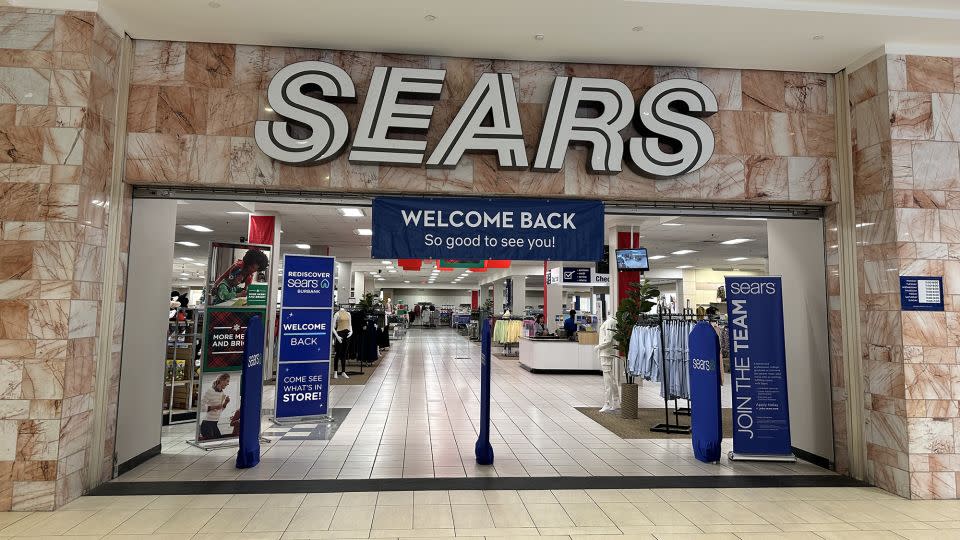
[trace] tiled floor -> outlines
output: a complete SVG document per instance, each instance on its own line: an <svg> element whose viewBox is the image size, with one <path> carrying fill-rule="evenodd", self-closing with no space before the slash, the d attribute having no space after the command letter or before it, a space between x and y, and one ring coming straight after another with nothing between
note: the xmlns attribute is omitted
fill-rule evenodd
<svg viewBox="0 0 960 540"><path fill-rule="evenodd" d="M562 375L532 374L520 368L516 358L495 358L493 368L492 415L492 442L496 455L494 467L476 465L474 456L479 410L479 347L449 329L412 329L403 341L395 342L368 383L361 386L332 386L332 407L352 409L330 440L281 440L263 447L262 462L255 468L241 471L234 467L235 448L204 452L185 443L193 434L193 423L163 429L162 454L120 477L119 481L147 481L215 479L320 479L505 476L647 476L763 474L823 474L827 471L809 464L731 463L725 459L716 466L694 460L688 439L623 440L574 409L579 406L602 405L602 378L597 375ZM641 407L663 407L656 383L641 387ZM729 383L723 391L724 402L730 406Z"/></svg>
<svg viewBox="0 0 960 540"><path fill-rule="evenodd" d="M68 537L72 538L251 539L356 538L508 538L602 539L608 537L668 540L687 538L722 539L903 539L914 540L960 538L960 501L907 501L873 488L776 488L768 489L503 491L393 492L312 494L83 497L52 513L0 513L0 538Z"/></svg>

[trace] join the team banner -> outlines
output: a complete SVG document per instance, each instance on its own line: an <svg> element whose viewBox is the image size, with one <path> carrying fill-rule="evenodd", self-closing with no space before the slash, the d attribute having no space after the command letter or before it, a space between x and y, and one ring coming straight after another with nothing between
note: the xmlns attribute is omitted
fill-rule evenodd
<svg viewBox="0 0 960 540"><path fill-rule="evenodd" d="M279 325L279 342L276 411L276 419L309 417L329 414L329 378L334 266L334 257L286 254L284 258L281 306Z"/></svg>
<svg viewBox="0 0 960 540"><path fill-rule="evenodd" d="M778 459L793 460L791 443L788 399L787 392L785 339L783 313L782 281L780 277L726 277L725 282L733 395L733 451L730 459Z"/></svg>

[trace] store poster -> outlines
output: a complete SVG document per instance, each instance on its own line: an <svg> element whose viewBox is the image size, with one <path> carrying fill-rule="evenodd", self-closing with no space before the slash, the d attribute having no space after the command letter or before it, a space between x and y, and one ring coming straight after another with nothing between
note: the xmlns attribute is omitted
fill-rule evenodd
<svg viewBox="0 0 960 540"><path fill-rule="evenodd" d="M276 419L301 419L329 414L329 376L333 325L332 317L335 258L327 256L285 254L283 261L283 279L279 328L278 379L276 390Z"/></svg>
<svg viewBox="0 0 960 540"><path fill-rule="evenodd" d="M791 443L787 384L782 285L781 277L725 277L727 298L729 344L733 393L733 450L730 454L730 459L777 458L793 461Z"/></svg>
<svg viewBox="0 0 960 540"><path fill-rule="evenodd" d="M488 198L432 198L376 197L373 202L373 224L372 257L386 259L410 258L477 261L486 259L509 260L531 260L598 261L602 256L604 241L604 206L601 201L587 200Z"/></svg>
<svg viewBox="0 0 960 540"><path fill-rule="evenodd" d="M270 246L246 244L212 243L208 265L210 280L206 293L207 304L204 324L200 382L201 381L196 442L203 445L231 440L235 443L239 435L240 411L240 391L249 322L258 315L264 320L269 299L270 261ZM264 341L263 332L254 337Z"/></svg>

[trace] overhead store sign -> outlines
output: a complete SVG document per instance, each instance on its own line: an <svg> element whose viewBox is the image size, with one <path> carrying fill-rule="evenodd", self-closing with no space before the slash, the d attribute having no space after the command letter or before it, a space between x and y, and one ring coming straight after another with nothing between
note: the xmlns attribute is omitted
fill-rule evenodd
<svg viewBox="0 0 960 540"><path fill-rule="evenodd" d="M621 173L624 157L637 174L653 178L672 178L702 168L713 155L715 142L713 132L703 119L719 111L716 97L706 85L689 79L671 79L652 86L635 105L631 89L617 79L556 76L532 165L528 161L512 73L482 73L469 96L428 156L426 137L435 106L421 102L439 99L447 70L392 67L375 67L347 160L359 164L424 165L429 168L455 168L465 153L495 153L500 169L554 172L562 169L569 145L584 144L591 148L587 168L593 174ZM271 158L292 165L311 165L333 160L346 149L351 133L346 115L334 102L354 102L358 96L353 81L344 69L326 62L308 61L287 65L274 76L268 90L269 105L284 121L256 121L255 136L259 148ZM632 121L641 135L624 140L621 133ZM421 137L394 138L394 132L412 133ZM592 109L592 114L577 114L583 109Z"/></svg>
<svg viewBox="0 0 960 540"><path fill-rule="evenodd" d="M441 259L482 260L486 259L595 261L602 257L604 208L600 201L523 199L442 198L435 199L423 198L376 197L373 202L373 224L372 257L387 259L410 257Z"/></svg>

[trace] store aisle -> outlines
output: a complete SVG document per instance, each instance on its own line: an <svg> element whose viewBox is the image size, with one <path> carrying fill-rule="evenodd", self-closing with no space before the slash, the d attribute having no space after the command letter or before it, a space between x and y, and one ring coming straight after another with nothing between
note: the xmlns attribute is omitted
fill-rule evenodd
<svg viewBox="0 0 960 540"><path fill-rule="evenodd" d="M204 452L183 442L192 435L193 424L165 429L162 454L122 476L119 481L263 479L328 479L563 476L672 476L824 474L828 471L806 463L788 464L737 463L704 464L693 459L688 439L624 440L577 411L575 407L598 407L602 401L602 378L597 375L560 375L532 374L520 368L516 358L495 358L493 367L492 440L496 457L494 467L475 465L474 446L477 436L479 380L479 346L449 329L412 329L404 340L395 342L365 386L332 386L331 399L334 408L351 410L330 440L282 440L263 446L263 459L256 468L242 471L233 467L234 448ZM662 407L657 384L648 384L642 390L641 407ZM729 384L724 399L729 402Z"/></svg>

